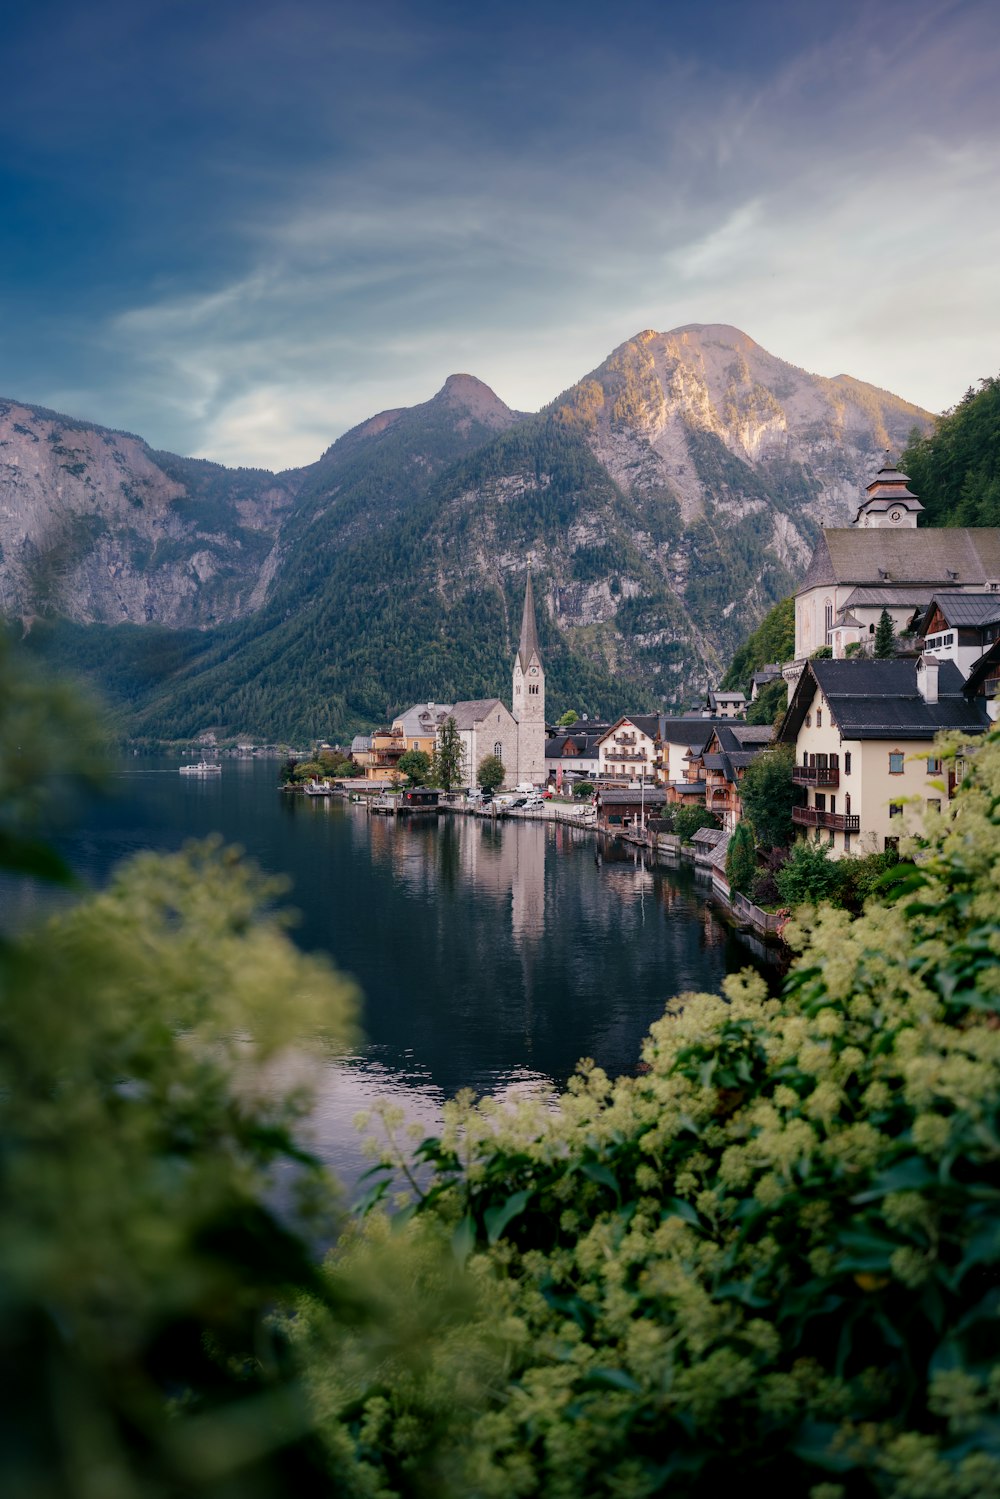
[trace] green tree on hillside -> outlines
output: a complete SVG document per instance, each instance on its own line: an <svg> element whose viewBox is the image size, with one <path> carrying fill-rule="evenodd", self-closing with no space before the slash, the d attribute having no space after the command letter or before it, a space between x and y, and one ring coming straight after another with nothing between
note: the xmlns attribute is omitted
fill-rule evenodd
<svg viewBox="0 0 1000 1499"><path fill-rule="evenodd" d="M435 785L448 792L462 783L464 776L464 762L462 741L454 717L449 716L439 730L436 747L431 761L430 778Z"/></svg>
<svg viewBox="0 0 1000 1499"><path fill-rule="evenodd" d="M883 608L876 629L874 639L874 655L876 659L889 659L894 657L896 641L895 630L892 619L887 610Z"/></svg>
<svg viewBox="0 0 1000 1499"><path fill-rule="evenodd" d="M484 757L480 762L477 772L477 783L487 795L491 795L503 784L505 776L505 768L502 761L498 756L491 754Z"/></svg>
<svg viewBox="0 0 1000 1499"><path fill-rule="evenodd" d="M794 595L784 599L772 608L756 630L734 656L721 684L724 690L740 689L749 694L753 673L770 663L782 664L794 657L795 626Z"/></svg>
<svg viewBox="0 0 1000 1499"><path fill-rule="evenodd" d="M788 686L782 677L765 685L759 692L757 698L747 707L746 720L748 724L755 725L780 724L788 705Z"/></svg>

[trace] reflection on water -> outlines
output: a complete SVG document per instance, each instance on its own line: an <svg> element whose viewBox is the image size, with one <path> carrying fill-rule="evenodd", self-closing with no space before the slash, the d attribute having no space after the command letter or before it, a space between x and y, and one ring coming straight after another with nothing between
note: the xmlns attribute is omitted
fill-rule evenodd
<svg viewBox="0 0 1000 1499"><path fill-rule="evenodd" d="M378 1101L399 1102L411 1123L433 1130L442 1101L462 1087L503 1095L562 1086L581 1056L590 1056L612 1074L635 1069L642 1037L671 997L686 990L716 990L724 974L753 960L704 902L689 871L650 867L636 851L608 852L596 863L593 836L578 828L548 823L501 823L462 817L399 819L369 817L358 806L278 795L273 763L228 761L214 782L178 777L175 766L146 759L125 762L115 780L115 796L91 806L76 833L59 841L71 864L89 881L101 884L116 861L142 848L177 849L186 839L216 832L246 848L266 870L291 877L291 902L302 915L294 936L307 949L325 951L359 982L365 996L365 1046L348 1061L326 1068L315 1120L317 1147L342 1174L353 1180L365 1165L351 1120ZM16 921L33 915L39 899L31 890L19 892Z"/></svg>

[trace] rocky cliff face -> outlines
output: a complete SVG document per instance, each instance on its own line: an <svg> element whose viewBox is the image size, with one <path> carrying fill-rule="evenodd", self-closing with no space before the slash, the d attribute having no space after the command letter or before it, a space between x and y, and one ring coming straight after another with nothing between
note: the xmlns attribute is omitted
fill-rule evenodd
<svg viewBox="0 0 1000 1499"><path fill-rule="evenodd" d="M7 618L54 614L85 623L155 622L171 626L206 626L248 613L261 603L281 524L300 485L300 476L238 470L153 452L141 439L75 421L40 409L0 401L0 609Z"/></svg>

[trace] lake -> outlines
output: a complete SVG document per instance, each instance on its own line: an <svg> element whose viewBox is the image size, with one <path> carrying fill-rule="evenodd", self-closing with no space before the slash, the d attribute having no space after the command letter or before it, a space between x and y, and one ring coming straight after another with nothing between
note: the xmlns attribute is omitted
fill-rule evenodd
<svg viewBox="0 0 1000 1499"><path fill-rule="evenodd" d="M563 1086L580 1057L589 1056L613 1075L635 1070L643 1036L671 997L684 990L716 990L725 974L754 962L752 954L708 906L690 868L649 867L636 852L606 853L598 866L593 834L561 824L452 817L405 819L369 817L358 805L279 794L276 762L225 760L221 777L205 779L178 776L177 762L135 757L115 765L107 796L88 805L76 829L57 840L73 868L94 886L103 883L114 863L145 848L171 850L215 832L244 848L267 872L285 874L292 883L288 901L301 915L293 936L305 949L323 951L363 989L363 1042L350 1057L324 1071L315 1120L317 1150L348 1183L365 1167L352 1117L381 1100L401 1104L408 1119L434 1129L442 1101L464 1087L496 1095ZM47 900L37 890L7 890L7 923L21 923Z"/></svg>

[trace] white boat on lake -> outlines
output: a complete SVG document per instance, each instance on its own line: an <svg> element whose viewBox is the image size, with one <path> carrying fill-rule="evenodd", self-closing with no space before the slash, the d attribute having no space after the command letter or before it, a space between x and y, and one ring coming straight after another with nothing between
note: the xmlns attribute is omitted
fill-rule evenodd
<svg viewBox="0 0 1000 1499"><path fill-rule="evenodd" d="M217 762L208 762L203 760L194 764L183 765L179 767L179 774L184 775L207 776L222 775L221 765Z"/></svg>

